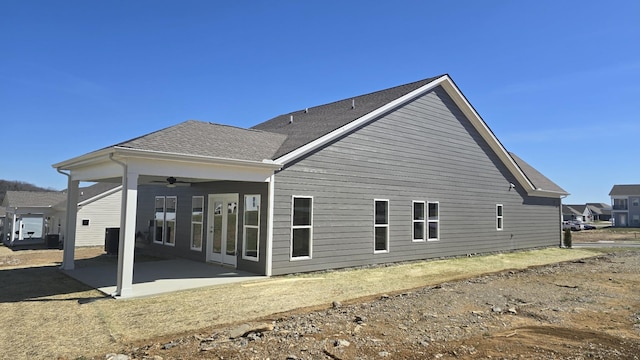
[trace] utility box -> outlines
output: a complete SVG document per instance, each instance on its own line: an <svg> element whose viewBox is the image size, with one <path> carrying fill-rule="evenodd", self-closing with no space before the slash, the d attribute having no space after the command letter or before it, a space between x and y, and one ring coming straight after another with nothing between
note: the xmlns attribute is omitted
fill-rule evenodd
<svg viewBox="0 0 640 360"><path fill-rule="evenodd" d="M49 249L59 249L60 247L60 241L59 234L47 234L45 238L46 247Z"/></svg>
<svg viewBox="0 0 640 360"><path fill-rule="evenodd" d="M105 252L110 255L118 255L119 244L120 228L105 228Z"/></svg>

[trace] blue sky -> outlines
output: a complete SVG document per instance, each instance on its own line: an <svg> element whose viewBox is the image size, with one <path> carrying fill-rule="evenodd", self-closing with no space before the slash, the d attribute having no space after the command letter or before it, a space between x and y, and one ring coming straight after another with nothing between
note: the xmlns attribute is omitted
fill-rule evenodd
<svg viewBox="0 0 640 360"><path fill-rule="evenodd" d="M640 131L640 1L402 1L159 1L50 1L6 0L0 1L0 112L3 156L0 165L0 179L18 180L56 189L66 188L66 177L55 172L51 164L191 119L248 127L287 112L448 73L504 145L572 194L564 203L609 202L608 192L613 184L640 183L639 141Z"/></svg>

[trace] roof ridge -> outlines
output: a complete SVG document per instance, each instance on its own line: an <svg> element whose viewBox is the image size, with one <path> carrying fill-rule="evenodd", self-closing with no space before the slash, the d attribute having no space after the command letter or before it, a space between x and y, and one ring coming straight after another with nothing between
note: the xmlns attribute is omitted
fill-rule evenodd
<svg viewBox="0 0 640 360"><path fill-rule="evenodd" d="M361 98L367 96L389 91L399 88L404 87L411 87L411 86L421 82L427 82L429 83L441 77L449 75L447 74L442 74L440 75L426 78L408 83L398 85L387 88L382 89L375 91L354 96L351 96L333 101L322 104L301 109L278 115L276 117L288 115L297 113L301 111L305 111L307 109L312 109L330 105L338 103L344 101Z"/></svg>

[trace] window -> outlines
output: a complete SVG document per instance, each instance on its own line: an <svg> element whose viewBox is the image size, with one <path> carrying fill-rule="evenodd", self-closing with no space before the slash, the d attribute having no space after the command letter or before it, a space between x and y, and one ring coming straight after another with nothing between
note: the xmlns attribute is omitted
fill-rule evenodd
<svg viewBox="0 0 640 360"><path fill-rule="evenodd" d="M82 222L82 226L89 226L89 224L90 220L88 219L83 219Z"/></svg>
<svg viewBox="0 0 640 360"><path fill-rule="evenodd" d="M499 230L503 230L503 205L501 204L497 204L496 207L496 229Z"/></svg>
<svg viewBox="0 0 640 360"><path fill-rule="evenodd" d="M192 196L192 206L191 229L191 249L202 251L203 235L203 218L204 196Z"/></svg>
<svg viewBox="0 0 640 360"><path fill-rule="evenodd" d="M175 196L159 196L155 198L154 237L154 242L157 243L174 246L175 244L176 215L177 199Z"/></svg>
<svg viewBox="0 0 640 360"><path fill-rule="evenodd" d="M388 212L389 208L389 200L374 200L374 253L388 252L389 248L388 246L389 232L389 216Z"/></svg>
<svg viewBox="0 0 640 360"><path fill-rule="evenodd" d="M640 225L640 215L634 214L632 218L632 221L633 225Z"/></svg>
<svg viewBox="0 0 640 360"><path fill-rule="evenodd" d="M633 198L631 199L632 203L632 206L636 207L640 206L640 198L635 197L637 198Z"/></svg>
<svg viewBox="0 0 640 360"><path fill-rule="evenodd" d="M258 261L259 257L259 238L260 216L260 195L245 195L244 208L243 246L243 259Z"/></svg>
<svg viewBox="0 0 640 360"><path fill-rule="evenodd" d="M428 202L428 235L427 240L432 241L439 240L439 202Z"/></svg>
<svg viewBox="0 0 640 360"><path fill-rule="evenodd" d="M292 200L292 233L291 254L291 258L308 259L312 257L312 226L313 218L312 207L313 197L308 197L294 196Z"/></svg>
<svg viewBox="0 0 640 360"><path fill-rule="evenodd" d="M412 241L424 241L425 239L426 224L425 207L425 201L413 201L413 234Z"/></svg>

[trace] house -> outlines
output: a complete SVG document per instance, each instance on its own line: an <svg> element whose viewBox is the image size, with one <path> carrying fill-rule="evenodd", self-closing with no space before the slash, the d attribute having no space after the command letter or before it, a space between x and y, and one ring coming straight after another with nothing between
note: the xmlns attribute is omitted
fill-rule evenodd
<svg viewBox="0 0 640 360"><path fill-rule="evenodd" d="M505 149L447 74L282 115L248 129L197 121L185 122L52 165L68 174L68 208L77 205L79 181L111 182L123 185L116 297L128 297L132 292L134 250L137 243L174 256L220 264L258 274L273 275L486 252L554 246L560 245L561 198L566 192L528 164ZM74 237L66 237L62 269L74 269ZM67 227L72 230L78 223L76 213L68 210Z"/></svg>
<svg viewBox="0 0 640 360"><path fill-rule="evenodd" d="M568 204L563 206L563 220L576 220L582 222L593 222L593 214L590 207L585 204ZM571 218L565 217L565 208L570 209L571 213Z"/></svg>
<svg viewBox="0 0 640 360"><path fill-rule="evenodd" d="M44 242L46 235L57 234L63 240L66 230L67 196L65 192L35 191L7 191L3 204L6 206L8 218L2 238L8 246L35 244ZM121 185L110 183L96 183L96 184L79 189L77 209L77 214L80 224L76 229L75 246L100 246L105 244L105 229L111 227L118 227L120 223Z"/></svg>
<svg viewBox="0 0 640 360"><path fill-rule="evenodd" d="M620 227L640 227L640 184L627 184L623 185L614 185L609 194L611 198L612 209L611 210L611 217L613 220L613 226Z"/></svg>
<svg viewBox="0 0 640 360"><path fill-rule="evenodd" d="M611 209L612 209L611 205L603 203L586 203L590 210L593 216L593 221L610 221L611 217Z"/></svg>
<svg viewBox="0 0 640 360"><path fill-rule="evenodd" d="M3 240L5 238L4 231L6 215L6 208L2 206L0 206L0 235Z"/></svg>
<svg viewBox="0 0 640 360"><path fill-rule="evenodd" d="M55 232L55 223L59 217L54 206L66 199L66 195L61 192L43 191L7 191L3 201L3 205L6 210L6 224L2 238L4 243L9 246L20 245L29 245L44 242L45 235Z"/></svg>
<svg viewBox="0 0 640 360"><path fill-rule="evenodd" d="M119 227L120 223L120 210L122 194L122 187L120 184L108 183L98 183L79 189L77 213L78 224L76 228L75 246L102 246L105 242L105 229L110 228ZM66 220L66 214L67 202L66 197L64 201L54 206L61 214L65 214L62 218ZM62 221L59 225L64 238L66 224Z"/></svg>
<svg viewBox="0 0 640 360"><path fill-rule="evenodd" d="M567 205L563 204L562 207L562 219L563 221L572 220L577 220L582 221L582 213L579 211L573 208L573 205Z"/></svg>

